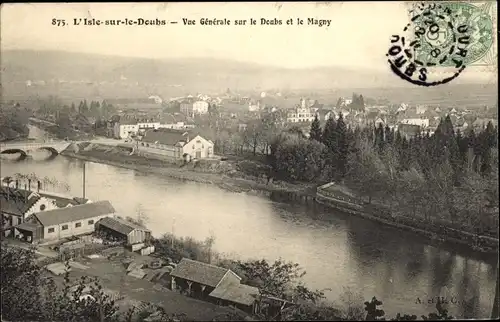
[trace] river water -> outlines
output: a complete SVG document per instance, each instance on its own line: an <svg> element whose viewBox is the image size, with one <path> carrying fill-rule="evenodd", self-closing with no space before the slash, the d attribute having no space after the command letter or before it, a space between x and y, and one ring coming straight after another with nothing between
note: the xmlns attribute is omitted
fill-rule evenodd
<svg viewBox="0 0 500 322"><path fill-rule="evenodd" d="M421 315L434 311L434 305L426 302L433 297L446 296L451 302L448 307L453 316L468 318L489 317L493 303L497 266L496 258L482 257L459 249L432 246L425 240L408 232L403 232L362 219L335 212L273 202L266 197L225 191L215 186L189 182L183 182L102 164L86 162L86 197L95 200L110 200L120 215L136 217L139 211L147 216L147 225L156 237L168 231L180 236L189 236L202 240L211 235L215 236L215 250L236 258L245 259L249 258L274 260L280 258L298 263L308 272L303 279L308 287L321 289L330 288L326 293L328 300L337 301L346 288L362 295L365 300L375 296L384 302L383 308L389 317L399 312ZM1 176L33 173L42 178L46 176L67 184L72 195L82 196L83 161L60 156L48 161L42 154L33 158L20 161L1 159ZM62 188L46 187L63 192Z"/></svg>

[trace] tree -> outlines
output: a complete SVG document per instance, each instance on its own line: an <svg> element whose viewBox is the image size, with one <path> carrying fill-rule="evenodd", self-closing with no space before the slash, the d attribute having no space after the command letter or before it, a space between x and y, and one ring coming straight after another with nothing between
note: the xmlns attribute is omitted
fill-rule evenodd
<svg viewBox="0 0 500 322"><path fill-rule="evenodd" d="M330 150L332 151L336 151L337 150L336 143L337 143L336 136L336 122L334 118L335 117L330 117L326 122L325 126L324 127L321 140L324 145Z"/></svg>
<svg viewBox="0 0 500 322"><path fill-rule="evenodd" d="M345 176L347 169L347 162L349 147L348 137L346 124L344 122L342 113L340 113L337 121L337 125L335 129L335 138L337 142L336 145L338 149L336 152L336 160L339 177L342 178Z"/></svg>
<svg viewBox="0 0 500 322"><path fill-rule="evenodd" d="M321 142L322 133L320 125L320 122L317 115L315 115L315 117L311 125L310 134L310 138L311 140L315 140L319 142Z"/></svg>
<svg viewBox="0 0 500 322"><path fill-rule="evenodd" d="M375 145L377 146L379 153L382 153L384 148L385 143L384 136L384 129L382 123L379 123L378 127L375 130Z"/></svg>

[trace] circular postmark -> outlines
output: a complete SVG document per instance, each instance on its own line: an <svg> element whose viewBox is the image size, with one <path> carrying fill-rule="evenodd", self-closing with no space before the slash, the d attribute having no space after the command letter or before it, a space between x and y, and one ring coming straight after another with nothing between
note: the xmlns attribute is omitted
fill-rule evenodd
<svg viewBox="0 0 500 322"><path fill-rule="evenodd" d="M487 13L473 5L465 3L422 3L417 5L410 11L411 21L405 26L401 35L393 35L389 49L386 55L392 71L401 78L416 85L427 86L433 86L447 83L459 76L466 66L472 62L476 61L486 54L493 42L492 37L492 23Z"/></svg>

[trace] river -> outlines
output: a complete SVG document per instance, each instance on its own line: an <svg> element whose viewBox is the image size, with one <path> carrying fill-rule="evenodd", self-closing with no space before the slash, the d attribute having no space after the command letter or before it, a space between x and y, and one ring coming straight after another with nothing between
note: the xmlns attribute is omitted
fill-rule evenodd
<svg viewBox="0 0 500 322"><path fill-rule="evenodd" d="M410 233L403 232L362 219L335 212L273 202L266 197L226 191L214 186L190 182L183 182L102 164L86 162L86 197L95 200L110 200L120 215L136 217L139 211L147 216L147 225L156 237L168 231L180 236L191 236L201 241L212 234L216 237L214 249L235 258L246 259L250 258L274 260L280 258L298 263L308 272L303 279L308 287L321 289L330 288L326 293L328 300L338 301L345 288L361 293L365 300L374 296L383 301L387 317L400 312L422 315L434 311L434 305L427 303L428 299L439 296L446 296L454 302L448 306L450 313L455 316L467 318L489 317L493 303L497 266L496 258L482 257L456 248L434 247L425 240ZM1 176L33 173L42 178L47 176L69 185L71 195L82 196L83 161L60 156L53 159L36 158L20 161L1 159ZM49 188L65 192L61 188Z"/></svg>

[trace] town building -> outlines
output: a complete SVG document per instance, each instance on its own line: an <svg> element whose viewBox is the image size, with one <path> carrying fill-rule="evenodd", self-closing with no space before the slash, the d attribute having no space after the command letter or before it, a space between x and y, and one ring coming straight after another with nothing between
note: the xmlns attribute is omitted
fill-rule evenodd
<svg viewBox="0 0 500 322"><path fill-rule="evenodd" d="M290 110L287 114L287 123L308 122L312 122L317 114L311 110L306 104L306 100L302 99L301 100L300 105L296 106L294 109Z"/></svg>
<svg viewBox="0 0 500 322"><path fill-rule="evenodd" d="M103 218L114 216L115 210L109 201L99 201L90 203L35 213L26 218L26 222L19 225L15 228L27 242L57 240L64 238L87 234L94 232L96 222Z"/></svg>
<svg viewBox="0 0 500 322"><path fill-rule="evenodd" d="M255 313L256 303L256 299L259 294L259 289L241 283L241 278L235 273L228 269L201 262L183 258L172 271L170 274L171 280L171 289L176 290L178 289L187 291L191 296L224 305L231 305L250 313Z"/></svg>
<svg viewBox="0 0 500 322"><path fill-rule="evenodd" d="M428 109L428 107L424 105L417 105L416 108L416 114L418 115L422 115L426 113Z"/></svg>
<svg viewBox="0 0 500 322"><path fill-rule="evenodd" d="M196 115L200 115L207 114L208 112L209 107L209 103L201 100L202 101L197 101L193 103L193 113Z"/></svg>
<svg viewBox="0 0 500 322"><path fill-rule="evenodd" d="M163 124L157 121L151 119L141 120L140 121L132 119L125 119L119 121L114 124L114 137L120 139L125 139L137 136L138 135L143 135L147 130L154 129L165 128L178 129L193 128L196 127L192 124L186 124L186 122L177 122L173 123Z"/></svg>
<svg viewBox="0 0 500 322"><path fill-rule="evenodd" d="M184 122L174 122L176 123L161 124L156 128L159 129L163 128L170 129L174 129L178 130L187 129L192 129L196 127L194 124L187 124Z"/></svg>
<svg viewBox="0 0 500 322"><path fill-rule="evenodd" d="M159 156L163 156L174 159L181 160L190 161L193 159L202 159L214 157L214 143L188 130L178 130L162 128L163 129L148 130L138 145L137 149L140 154L151 154Z"/></svg>
<svg viewBox="0 0 500 322"><path fill-rule="evenodd" d="M118 139L125 139L133 136L137 134L139 130L139 126L137 120L129 119L124 119L114 123L114 137Z"/></svg>
<svg viewBox="0 0 500 322"><path fill-rule="evenodd" d="M494 127L497 126L498 126L498 120L494 119L484 118L478 118L472 123L472 127L475 129L479 129L486 128L487 125L490 121Z"/></svg>
<svg viewBox="0 0 500 322"><path fill-rule="evenodd" d="M256 112L260 111L261 107L260 105L260 101L255 102L257 103L253 102L249 102L248 105L248 111L251 112Z"/></svg>
<svg viewBox="0 0 500 322"><path fill-rule="evenodd" d="M77 197L73 198L56 193L41 190L41 182L37 182L37 189L31 189L31 182L26 184L24 189L20 188L19 180L9 183L5 183L2 178L2 184L0 187L0 211L2 218L3 229L4 236L9 236L13 233L17 235L15 229L9 229L9 227L14 227L26 221L27 217L35 213L56 209L70 207L88 203L92 201L86 199Z"/></svg>
<svg viewBox="0 0 500 322"><path fill-rule="evenodd" d="M408 124L417 125L424 129L428 127L429 127L429 119L425 118L405 118L400 121L401 124Z"/></svg>
<svg viewBox="0 0 500 322"><path fill-rule="evenodd" d="M331 116L335 117L335 113L333 111L325 109L318 109L315 114L318 116L318 119L321 123L322 121L326 122Z"/></svg>
<svg viewBox="0 0 500 322"><path fill-rule="evenodd" d="M131 245L148 241L151 239L151 231L148 229L135 224L117 217L106 217L96 222L96 231L107 234L120 239L123 240L126 245Z"/></svg>
<svg viewBox="0 0 500 322"><path fill-rule="evenodd" d="M194 117L196 115L202 115L208 113L209 105L209 103L205 101L199 100L201 101L193 101L192 99L188 99L181 102L180 107L180 111L185 115L190 117Z"/></svg>

